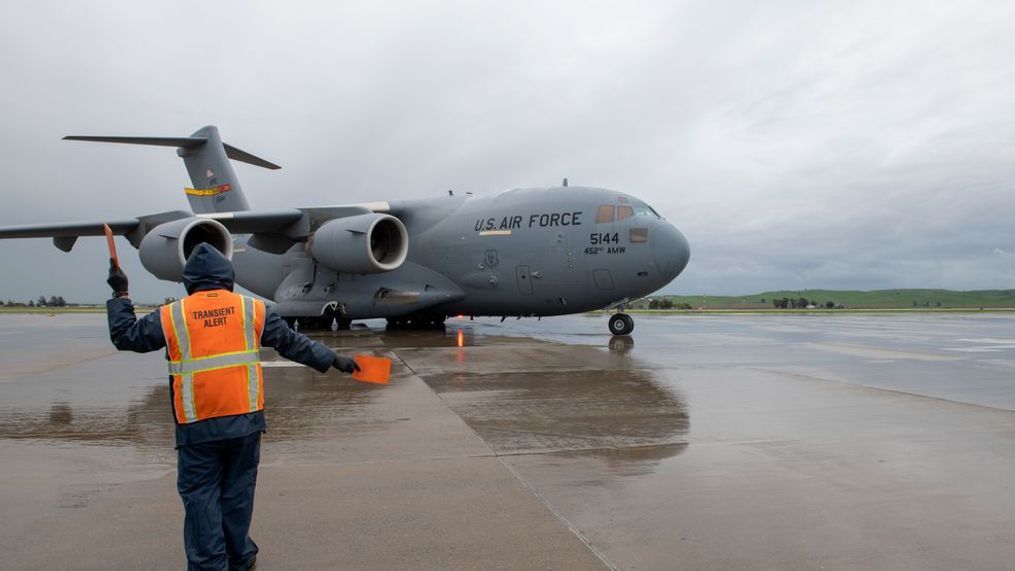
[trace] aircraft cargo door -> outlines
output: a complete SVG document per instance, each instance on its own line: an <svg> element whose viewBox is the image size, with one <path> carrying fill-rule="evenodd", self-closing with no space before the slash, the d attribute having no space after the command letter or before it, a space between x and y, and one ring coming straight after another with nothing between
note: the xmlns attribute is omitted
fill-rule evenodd
<svg viewBox="0 0 1015 571"><path fill-rule="evenodd" d="M530 272L530 267L526 265L519 265L516 269L516 280L518 285L519 293L524 296L529 296L533 294L532 278Z"/></svg>

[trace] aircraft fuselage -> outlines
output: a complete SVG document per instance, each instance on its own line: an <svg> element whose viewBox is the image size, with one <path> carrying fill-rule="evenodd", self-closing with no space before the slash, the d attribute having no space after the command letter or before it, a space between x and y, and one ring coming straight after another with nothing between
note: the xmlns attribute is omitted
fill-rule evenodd
<svg viewBox="0 0 1015 571"><path fill-rule="evenodd" d="M383 203L375 207L400 218L409 233L408 259L397 271L360 275L340 274L317 265L300 244L282 256L267 254L245 245L245 238L237 238L234 254L238 284L279 304L287 315L321 315L322 307L341 308L341 314L352 319L399 316L417 312L475 315L546 316L588 311L650 294L673 280L689 262L689 248L685 237L640 199L615 191L577 186L511 190L487 197L456 197Z"/></svg>

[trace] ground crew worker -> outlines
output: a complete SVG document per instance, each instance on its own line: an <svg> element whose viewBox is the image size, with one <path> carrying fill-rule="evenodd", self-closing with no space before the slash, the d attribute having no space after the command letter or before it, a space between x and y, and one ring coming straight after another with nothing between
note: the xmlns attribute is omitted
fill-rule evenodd
<svg viewBox="0 0 1015 571"><path fill-rule="evenodd" d="M178 453L178 490L185 508L184 540L189 569L249 569L254 565L258 548L248 535L252 515L261 433L265 431L262 374L258 351L262 345L273 347L281 356L325 372L332 367L349 374L358 368L352 360L296 332L259 300L233 293L234 273L232 263L213 247L203 242L194 249L183 270L183 281L189 296L136 319L126 276L112 261L108 281L115 295L106 303L111 340L119 350L146 352L166 348L171 378L171 402L176 425L176 446Z"/></svg>

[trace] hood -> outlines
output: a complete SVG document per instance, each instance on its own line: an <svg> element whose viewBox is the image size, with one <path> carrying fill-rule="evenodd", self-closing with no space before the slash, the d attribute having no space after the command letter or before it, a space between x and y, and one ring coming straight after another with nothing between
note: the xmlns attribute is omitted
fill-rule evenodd
<svg viewBox="0 0 1015 571"><path fill-rule="evenodd" d="M235 274L231 261L215 248L207 243L200 243L193 251L185 264L182 277L188 294L192 294L198 291L221 289L233 290Z"/></svg>

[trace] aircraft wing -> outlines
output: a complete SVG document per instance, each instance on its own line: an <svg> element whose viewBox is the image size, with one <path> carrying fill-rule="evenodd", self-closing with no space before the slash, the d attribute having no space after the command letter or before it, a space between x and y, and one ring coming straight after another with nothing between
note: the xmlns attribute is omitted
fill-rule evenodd
<svg viewBox="0 0 1015 571"><path fill-rule="evenodd" d="M192 215L183 211L172 211L135 218L127 218L47 224L24 225L0 227L0 239L51 237L56 247L65 252L70 252L78 238L82 236L104 236L104 225L108 225L114 234L127 236L135 248L147 231L161 223L190 216Z"/></svg>
<svg viewBox="0 0 1015 571"><path fill-rule="evenodd" d="M224 225L232 234L282 233L295 238L306 237L321 224L333 219L368 213L372 211L363 205L310 208L294 208L271 210L245 211L198 214L197 217L216 220Z"/></svg>
<svg viewBox="0 0 1015 571"><path fill-rule="evenodd" d="M283 253L296 242L305 239L318 227L328 220L372 212L367 206L338 206L332 207L297 209L283 209L200 214L196 217L216 220L222 224L233 234L252 234L251 246L273 253ZM133 218L0 227L0 239L51 237L56 247L66 252L70 251L80 236L103 236L103 224L109 225L114 234L126 236L133 246L138 247L142 238L160 224L196 215L185 211L171 211Z"/></svg>
<svg viewBox="0 0 1015 571"><path fill-rule="evenodd" d="M100 236L104 234L103 224L107 224L115 234L124 235L133 230L139 225L140 220L136 218L102 221L71 222L67 223L51 224L25 225L0 227L0 239L5 238L69 237L92 236Z"/></svg>
<svg viewBox="0 0 1015 571"><path fill-rule="evenodd" d="M199 214L197 217L216 220L221 223L233 234L251 234L247 243L253 248L273 254L283 254L297 242L305 240L323 223L334 219L370 213L371 210L363 206L339 206L333 207L270 210L266 211L246 211Z"/></svg>

